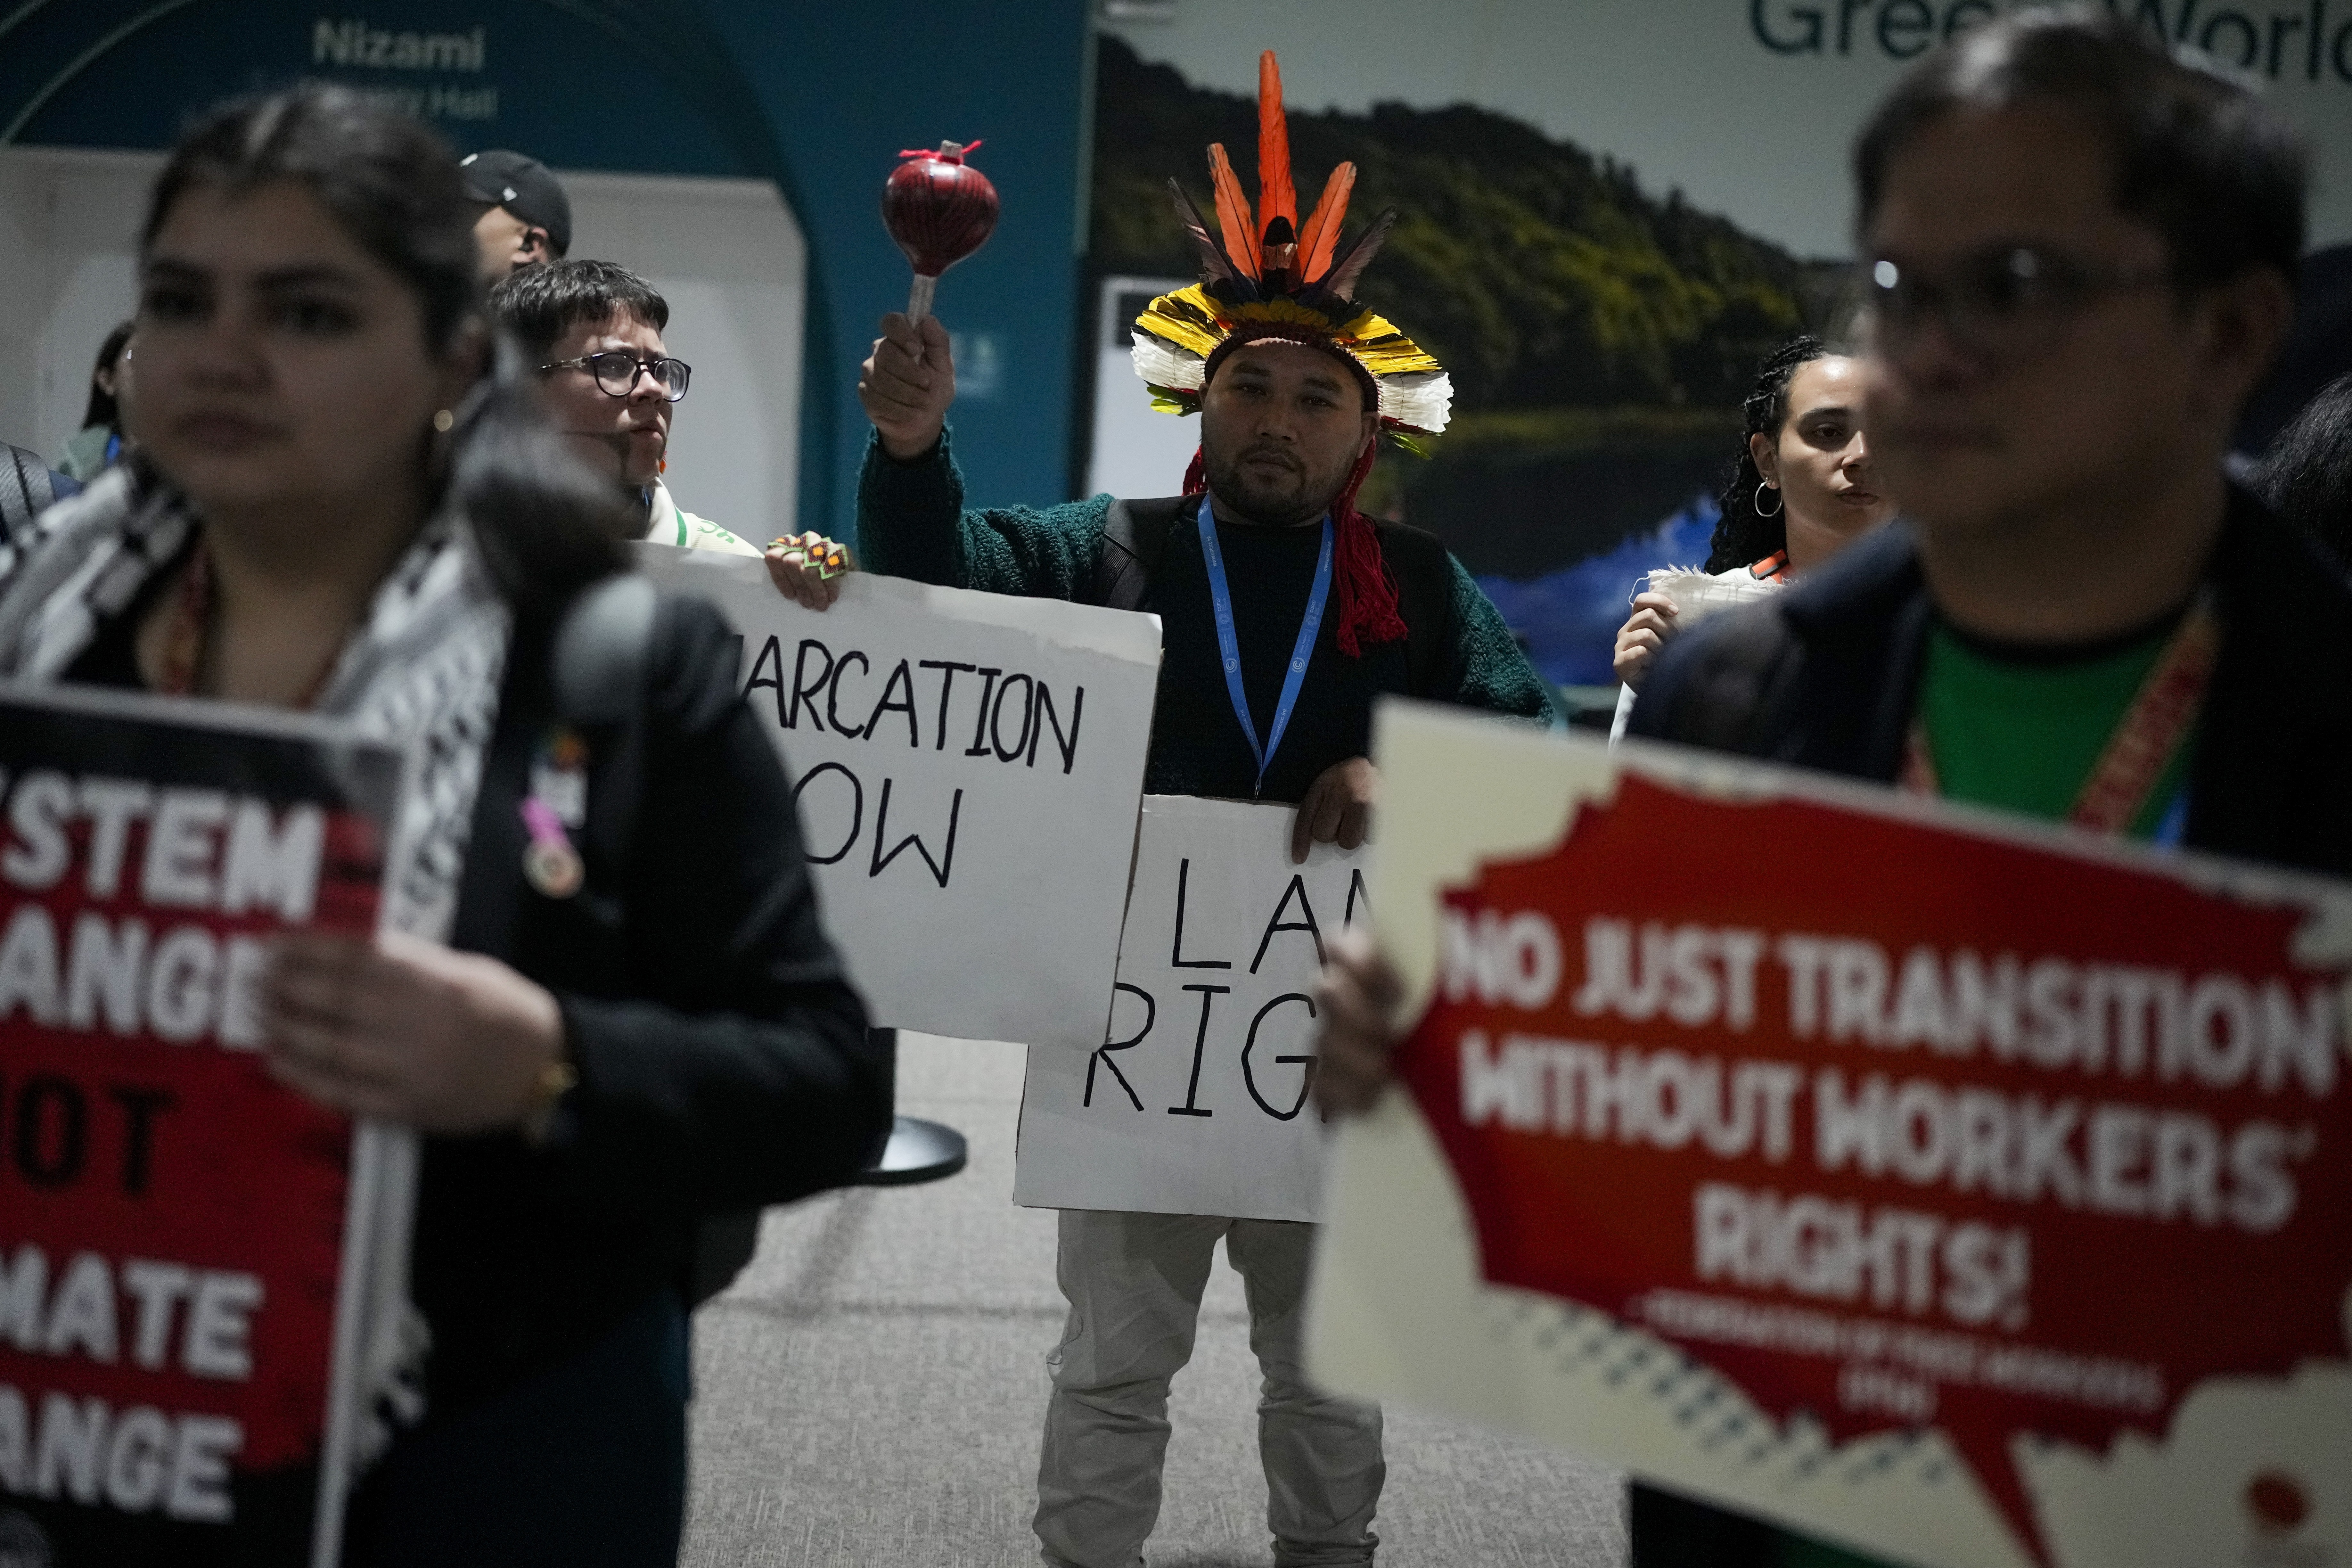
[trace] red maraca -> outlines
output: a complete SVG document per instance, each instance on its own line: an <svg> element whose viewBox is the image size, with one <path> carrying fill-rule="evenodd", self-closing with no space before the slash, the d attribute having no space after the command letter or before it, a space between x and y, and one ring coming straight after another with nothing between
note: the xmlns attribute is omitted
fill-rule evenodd
<svg viewBox="0 0 2352 1568"><path fill-rule="evenodd" d="M882 213L887 230L911 262L915 273L907 315L917 321L929 314L940 274L978 249L992 233L999 215L999 197L987 177L963 162L966 155L982 144L945 141L938 151L902 151L902 163L891 174L883 192Z"/></svg>

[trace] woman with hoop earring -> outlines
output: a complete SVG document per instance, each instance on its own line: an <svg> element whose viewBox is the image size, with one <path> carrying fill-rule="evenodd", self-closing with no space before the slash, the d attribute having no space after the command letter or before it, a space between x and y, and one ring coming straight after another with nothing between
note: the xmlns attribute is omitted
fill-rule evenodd
<svg viewBox="0 0 2352 1568"><path fill-rule="evenodd" d="M1896 507L1874 479L1858 406L1858 362L1831 351L1816 337L1801 334L1767 355L1743 405L1746 436L1722 500L1705 574L1725 585L1713 602L1769 591L1817 566L1894 516ZM1633 613L1618 633L1612 664L1622 684L1612 739L1622 735L1638 689L1654 658L1677 629L1684 608L1654 574L1650 589L1633 598Z"/></svg>

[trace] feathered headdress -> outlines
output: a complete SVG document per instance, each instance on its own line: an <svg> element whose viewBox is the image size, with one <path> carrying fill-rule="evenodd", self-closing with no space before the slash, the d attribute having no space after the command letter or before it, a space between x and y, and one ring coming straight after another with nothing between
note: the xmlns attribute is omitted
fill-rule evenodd
<svg viewBox="0 0 2352 1568"><path fill-rule="evenodd" d="M1203 388L1221 356L1244 342L1299 342L1331 353L1353 368L1376 407L1381 432L1417 454L1420 437L1442 432L1450 417L1451 381L1438 362L1385 319L1352 301L1353 288L1395 224L1395 209L1386 210L1345 247L1340 231L1357 172L1350 162L1336 167L1303 226L1298 219L1276 56L1261 55L1259 88L1259 201L1254 213L1222 143L1208 148L1220 241L1178 181L1169 181L1177 214L1201 253L1203 281L1152 300L1135 322L1133 362L1160 410L1181 415L1199 412ZM1344 654L1360 658L1364 644L1394 641L1406 635L1394 587L1371 525L1355 510L1355 498L1371 467L1373 446L1369 444L1332 508L1338 536L1336 639ZM1188 495L1206 489L1198 456L1185 479Z"/></svg>
<svg viewBox="0 0 2352 1568"><path fill-rule="evenodd" d="M1416 438L1442 431L1450 416L1451 382L1438 362L1383 317L1353 302L1353 289L1395 223L1395 209L1385 211L1343 247L1341 230L1357 171L1350 162L1336 167L1304 225L1299 224L1276 56L1269 50L1261 56L1259 94L1259 199L1255 215L1222 143L1208 148L1219 238L1178 181L1169 181L1177 214L1199 250L1204 272L1202 283L1154 299L1135 321L1135 369L1155 395L1155 406L1179 415L1197 412L1209 369L1223 350L1237 342L1268 338L1307 342L1334 351L1360 369L1376 395L1381 430L1408 449L1419 450Z"/></svg>

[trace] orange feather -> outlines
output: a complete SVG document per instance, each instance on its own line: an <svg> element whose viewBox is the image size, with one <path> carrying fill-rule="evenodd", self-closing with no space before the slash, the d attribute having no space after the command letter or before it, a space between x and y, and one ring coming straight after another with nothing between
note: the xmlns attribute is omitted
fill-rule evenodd
<svg viewBox="0 0 2352 1568"><path fill-rule="evenodd" d="M1318 281L1330 264L1336 249L1356 174L1355 165L1349 161L1335 167L1300 235L1298 255L1299 277L1307 283Z"/></svg>
<svg viewBox="0 0 2352 1568"><path fill-rule="evenodd" d="M1292 174L1289 143L1276 55L1269 49L1261 55L1259 89L1259 173L1258 236L1278 216L1286 219L1295 231L1297 226L1297 201Z"/></svg>
<svg viewBox="0 0 2352 1568"><path fill-rule="evenodd" d="M1262 272L1260 236L1252 221L1251 207L1221 142L1209 147L1217 219L1225 247L1234 263L1255 279Z"/></svg>

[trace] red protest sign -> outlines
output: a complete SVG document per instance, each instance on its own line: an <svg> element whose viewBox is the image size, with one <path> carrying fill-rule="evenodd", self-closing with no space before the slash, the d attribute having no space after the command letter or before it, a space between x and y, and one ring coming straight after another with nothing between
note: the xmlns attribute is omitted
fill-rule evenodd
<svg viewBox="0 0 2352 1568"><path fill-rule="evenodd" d="M1481 1289L1530 1294L1599 1314L1673 1394L1667 1432L1691 1431L1688 1459L1654 1433L1613 1454L1650 1474L1918 1561L2071 1560L2068 1545L2115 1529L2053 1479L2177 1445L2184 1405L2207 1391L2277 1386L2346 1358L2352 1240L2352 1118L2341 1005L2352 955L2340 889L1992 826L1988 819L1637 747L1633 765L1580 764L1606 786L1561 792L1557 830L1431 873L1427 1008L1397 1063L1466 1215ZM2009 1533L2014 1552L1941 1547L1827 1485L1739 1485L1738 1463L1699 1450L1812 1442L1817 1469L1835 1452L1894 1454L1925 1437L1948 1446ZM2352 1431L2352 1399L2336 1391L2316 1443L2281 1418L2260 1439L2207 1445L2239 1531L2283 1543L2319 1512Z"/></svg>
<svg viewBox="0 0 2352 1568"><path fill-rule="evenodd" d="M270 933L289 929L373 931L398 757L314 724L194 718L185 705L14 694L0 703L0 1522L45 1541L58 1563L310 1562L317 1522L352 1172L352 1124L272 1081L262 1059L254 990Z"/></svg>

